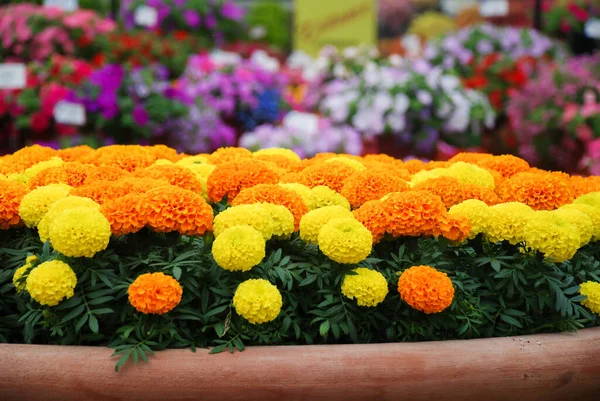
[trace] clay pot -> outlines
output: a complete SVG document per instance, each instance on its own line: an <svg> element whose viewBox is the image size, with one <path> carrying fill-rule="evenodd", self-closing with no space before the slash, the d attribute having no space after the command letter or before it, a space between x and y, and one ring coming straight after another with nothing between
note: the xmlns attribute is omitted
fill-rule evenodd
<svg viewBox="0 0 600 401"><path fill-rule="evenodd" d="M126 365L117 374L114 370L115 358L110 358L112 350L94 347L26 345L0 345L0 399L4 401L20 400L37 401L173 400L234 401L270 400L351 401L363 400L510 401L550 401L593 400L600 392L600 327L569 333L457 341L355 345L250 347L242 352L209 355L206 351L172 350L157 352L148 364Z"/></svg>

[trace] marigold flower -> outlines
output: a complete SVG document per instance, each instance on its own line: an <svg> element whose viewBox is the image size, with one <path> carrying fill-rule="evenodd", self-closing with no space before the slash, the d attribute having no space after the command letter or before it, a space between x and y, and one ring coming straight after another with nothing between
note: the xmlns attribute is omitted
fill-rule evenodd
<svg viewBox="0 0 600 401"><path fill-rule="evenodd" d="M233 299L233 305L237 313L252 324L260 324L269 322L275 320L279 314L283 305L281 295L277 287L266 280L262 279L250 279L241 283L236 290Z"/></svg>
<svg viewBox="0 0 600 401"><path fill-rule="evenodd" d="M365 268L358 268L353 270L354 275L346 275L342 284L341 289L342 294L351 299L356 299L359 306L364 306L373 307L383 302L389 291L387 282L384 276L379 272Z"/></svg>
<svg viewBox="0 0 600 401"><path fill-rule="evenodd" d="M492 206L487 209L487 220L484 231L485 237L491 242L508 241L512 244L515 245L523 241L525 227L529 219L534 215L534 210L525 204L517 202L510 202Z"/></svg>
<svg viewBox="0 0 600 401"><path fill-rule="evenodd" d="M408 191L404 192L390 194L382 203L387 222L387 227L386 232L396 237L407 236L433 235L437 236L441 234L439 225L445 217L447 212L445 206L439 196L430 193L425 191Z"/></svg>
<svg viewBox="0 0 600 401"><path fill-rule="evenodd" d="M23 180L27 182L34 177L39 173L44 170L52 167L56 167L65 164L63 160L57 157L52 157L51 159L40 162L26 169L22 174Z"/></svg>
<svg viewBox="0 0 600 401"><path fill-rule="evenodd" d="M581 240L577 229L563 219L546 212L536 212L534 218L529 219L525 227L523 236L526 246L531 249L536 250L544 254L547 259L553 262L558 263L571 259L575 254L579 248Z"/></svg>
<svg viewBox="0 0 600 401"><path fill-rule="evenodd" d="M273 229L273 236L280 239L289 238L295 230L294 217L290 211L285 206L269 203L260 203L259 205L268 213L274 222Z"/></svg>
<svg viewBox="0 0 600 401"><path fill-rule="evenodd" d="M69 257L86 257L90 258L107 247L109 243L111 234L110 225L108 221L99 210L86 207L76 207L78 208L67 209L56 215L56 216L50 224L49 235L50 242L55 250Z"/></svg>
<svg viewBox="0 0 600 401"><path fill-rule="evenodd" d="M348 166L347 164L337 162L335 163L319 163L306 168L300 174L300 183L312 188L319 186L326 186L339 193L342 190L344 181L356 171L353 167Z"/></svg>
<svg viewBox="0 0 600 401"><path fill-rule="evenodd" d="M80 145L72 147L63 149L57 150L56 155L60 158L66 162L70 162L77 161L81 163L88 163L94 159L95 150L87 145Z"/></svg>
<svg viewBox="0 0 600 401"><path fill-rule="evenodd" d="M360 161L346 156L339 156L331 158L330 158L324 161L326 164L331 163L339 163L343 164L352 168L356 171L362 171L366 170L367 167Z"/></svg>
<svg viewBox="0 0 600 401"><path fill-rule="evenodd" d="M302 184L296 183L280 183L276 184L286 189L291 190L297 193L302 199L307 207L309 211L316 209L316 200L310 188Z"/></svg>
<svg viewBox="0 0 600 401"><path fill-rule="evenodd" d="M366 166L368 170L374 173L378 173L391 174L405 181L411 181L411 175L409 171L401 166L401 164L389 164L371 161L363 160L363 164Z"/></svg>
<svg viewBox="0 0 600 401"><path fill-rule="evenodd" d="M591 241L596 241L600 240L600 208L595 208L595 207L583 204L569 204L560 208L563 209L572 209L580 211L584 213L589 218L591 223L592 223L593 229Z"/></svg>
<svg viewBox="0 0 600 401"><path fill-rule="evenodd" d="M461 216L449 216L440 222L441 235L445 238L456 243L460 243L464 241L469 237L472 227L469 219L465 217Z"/></svg>
<svg viewBox="0 0 600 401"><path fill-rule="evenodd" d="M19 215L27 227L35 227L45 215L51 205L58 200L68 196L71 189L69 186L62 184L52 184L50 185L38 188L26 194L22 199L19 208Z"/></svg>
<svg viewBox="0 0 600 401"><path fill-rule="evenodd" d="M57 154L56 150L48 147L44 147L37 145L25 147L10 155L5 157L0 164L0 173L8 176L10 173L21 173L30 167L42 161L48 160L58 155Z"/></svg>
<svg viewBox="0 0 600 401"><path fill-rule="evenodd" d="M301 179L301 174L298 172L289 172L282 175L279 180L279 183L285 184L286 183L299 183Z"/></svg>
<svg viewBox="0 0 600 401"><path fill-rule="evenodd" d="M448 175L449 175L455 178L463 184L471 184L492 189L495 187L495 180L493 174L487 170L476 165L462 162L457 162L448 167Z"/></svg>
<svg viewBox="0 0 600 401"><path fill-rule="evenodd" d="M209 165L208 160L209 155L196 155L192 156L187 156L182 158L176 162L177 165L181 165L183 166L193 164L205 165Z"/></svg>
<svg viewBox="0 0 600 401"><path fill-rule="evenodd" d="M582 247L590 242L591 239L595 232L595 229L592 220L588 216L588 215L578 209L560 208L551 212L551 213L566 221L570 224L575 227L579 234L580 238L580 247Z"/></svg>
<svg viewBox="0 0 600 401"><path fill-rule="evenodd" d="M265 256L265 251L266 243L260 232L250 226L244 225L239 225L225 229L215 240L212 249L212 254L216 262L221 268L231 271L248 271L261 262Z"/></svg>
<svg viewBox="0 0 600 401"><path fill-rule="evenodd" d="M366 202L372 200L376 200L389 193L394 192L400 192L408 189L409 187L407 182L390 173L376 172L368 170L356 172L344 181L341 195L345 197L353 208L357 208Z"/></svg>
<svg viewBox="0 0 600 401"><path fill-rule="evenodd" d="M181 159L181 155L178 154L176 150L165 145L161 144L156 144L158 145L146 146L145 145L144 150L151 154L157 159L163 159L168 160L172 162L175 162Z"/></svg>
<svg viewBox="0 0 600 401"><path fill-rule="evenodd" d="M591 206L596 208L600 208L600 192L594 192L583 195L580 196L571 203L576 204L578 204L576 205L582 204Z"/></svg>
<svg viewBox="0 0 600 401"><path fill-rule="evenodd" d="M570 180L573 188L575 197L595 192L600 192L600 176L592 176L588 177L572 176Z"/></svg>
<svg viewBox="0 0 600 401"><path fill-rule="evenodd" d="M24 184L2 179L0 179L0 229L5 230L21 225L21 219L19 215L19 208L23 198L27 193L28 189Z"/></svg>
<svg viewBox="0 0 600 401"><path fill-rule="evenodd" d="M74 188L82 186L90 176L95 176L96 170L97 168L93 165L83 164L76 162L70 162L68 163L64 163L58 166L50 167L43 170L29 180L28 184L32 190L33 189L53 184L58 184L60 183L68 185Z"/></svg>
<svg viewBox="0 0 600 401"><path fill-rule="evenodd" d="M283 156L291 160L299 162L302 160L293 150L285 148L265 148L254 152L254 157L269 156L275 155L276 156Z"/></svg>
<svg viewBox="0 0 600 401"><path fill-rule="evenodd" d="M275 229L275 224L269 212L259 204L250 204L248 205L240 205L228 208L214 217L214 235L217 237L228 228L240 225L248 225L259 231L265 240L270 240Z"/></svg>
<svg viewBox="0 0 600 401"><path fill-rule="evenodd" d="M31 270L26 280L26 284L25 288L32 298L40 304L47 306L57 306L62 300L71 298L74 294L74 289L77 283L77 278L74 272L69 265L61 261L54 260L45 262Z"/></svg>
<svg viewBox="0 0 600 401"><path fill-rule="evenodd" d="M38 259L36 255L27 257L24 265L16 269L14 273L12 281L15 288L18 293L21 293L26 287L26 281L22 279L25 274L36 264Z"/></svg>
<svg viewBox="0 0 600 401"><path fill-rule="evenodd" d="M359 222L352 217L332 219L324 225L319 232L317 240L319 248L327 257L339 263L350 264L358 263L364 260L371 253L373 240L370 231Z"/></svg>
<svg viewBox="0 0 600 401"><path fill-rule="evenodd" d="M154 162L154 164L150 167L154 166L167 165L171 165L175 164L171 161L166 159L159 159Z"/></svg>
<svg viewBox="0 0 600 401"><path fill-rule="evenodd" d="M438 313L449 307L452 303L454 295L454 287L448 275L429 266L413 266L402 273L399 279L398 286L398 290L403 300L414 309L421 311L427 314Z"/></svg>
<svg viewBox="0 0 600 401"><path fill-rule="evenodd" d="M508 178L518 173L526 171L530 169L528 162L518 157L511 155L503 155L499 156L488 157L480 159L477 163L478 166L499 172L503 177Z"/></svg>
<svg viewBox="0 0 600 401"><path fill-rule="evenodd" d="M581 284L579 292L582 296L583 295L587 297L580 303L594 313L600 315L600 283L596 282L588 281Z"/></svg>
<svg viewBox="0 0 600 401"><path fill-rule="evenodd" d="M85 198L76 196L68 196L58 200L49 207L47 212L40 221L37 227L41 242L46 242L49 237L50 224L55 220L57 216L65 210L72 209L78 207L87 207L98 210L100 209L100 205L89 198Z"/></svg>
<svg viewBox="0 0 600 401"><path fill-rule="evenodd" d="M136 171L137 169L149 167L154 163L157 157L145 148L137 145L112 145L100 148L95 152L93 162L97 166L112 166L130 172Z"/></svg>
<svg viewBox="0 0 600 401"><path fill-rule="evenodd" d="M185 189L201 195L203 190L201 182L196 178L196 174L186 167L174 165L156 165L143 169L139 169L134 174L135 177L158 179L166 180L172 185Z"/></svg>
<svg viewBox="0 0 600 401"><path fill-rule="evenodd" d="M515 175L506 182L507 188L503 194L503 200L506 202L520 202L528 205L535 210L553 210L570 203L574 200L573 192L569 182L555 175L549 174L542 175L533 173L520 173Z"/></svg>
<svg viewBox="0 0 600 401"><path fill-rule="evenodd" d="M128 287L128 296L130 304L139 312L146 314L156 314L161 315L174 309L180 303L183 291L182 287L176 279L161 272L143 274L137 277L135 281Z"/></svg>
<svg viewBox="0 0 600 401"><path fill-rule="evenodd" d="M456 179L452 177L440 177L438 178L433 178L417 184L412 187L413 190L422 190L427 191L440 197L448 209L464 200L464 194L461 183Z"/></svg>
<svg viewBox="0 0 600 401"><path fill-rule="evenodd" d="M407 161L403 163L403 167L409 171L413 175L421 171L425 168L425 163L422 161L418 159L413 159Z"/></svg>
<svg viewBox="0 0 600 401"><path fill-rule="evenodd" d="M219 165L210 175L207 182L208 192L209 199L214 202L220 202L225 196L230 203L238 194L241 190L252 187L259 184L277 184L281 175L279 171L270 166L268 163L257 160L246 160L244 161L231 162Z"/></svg>
<svg viewBox="0 0 600 401"><path fill-rule="evenodd" d="M463 217L469 220L471 227L468 238L474 238L479 234L486 231L487 224L487 220L489 217L488 205L479 200L473 199L469 199L450 208L448 212L449 215L455 217Z"/></svg>
<svg viewBox="0 0 600 401"><path fill-rule="evenodd" d="M182 164L180 165L188 169L194 173L199 180L202 178L206 182L211 173L215 170L216 166L208 164L202 164L194 163L192 164Z"/></svg>
<svg viewBox="0 0 600 401"><path fill-rule="evenodd" d="M345 208L348 210L352 210L349 201L340 194L326 186L317 186L313 188L312 187L311 191L313 198L315 202L315 208L318 208L337 205Z"/></svg>
<svg viewBox="0 0 600 401"><path fill-rule="evenodd" d="M303 216L300 222L300 236L303 241L309 243L318 244L318 236L321 228L331 220L337 218L352 217L352 213L347 209L340 206L335 205L333 206L328 206L313 210Z"/></svg>
<svg viewBox="0 0 600 401"><path fill-rule="evenodd" d="M252 159L254 155L250 151L244 148L230 147L223 147L218 149L214 152L208 157L208 162L216 166L227 164L231 162L238 161L245 159Z"/></svg>
<svg viewBox="0 0 600 401"><path fill-rule="evenodd" d="M482 201L489 206L493 206L501 202L501 201L497 194L490 188L472 184L462 184L462 189L463 195L465 200L470 199L474 199Z"/></svg>
<svg viewBox="0 0 600 401"><path fill-rule="evenodd" d="M365 203L359 208L352 212L355 219L360 222L371 232L373 239L373 243L378 243L383 237L388 227L387 218L384 211L383 201L377 200L373 200Z"/></svg>
<svg viewBox="0 0 600 401"><path fill-rule="evenodd" d="M184 235L189 235L193 236L202 235L207 231L212 230L213 211L210 205L208 205L202 196L189 190L188 190L173 185L152 189L143 194L141 198L140 209L140 213L150 228L158 232L169 232L176 231Z"/></svg>
<svg viewBox="0 0 600 401"><path fill-rule="evenodd" d="M449 159L449 161L453 163L456 162L464 162L472 164L475 164L481 160L494 157L493 155L487 153L465 152L460 152Z"/></svg>
<svg viewBox="0 0 600 401"><path fill-rule="evenodd" d="M84 197L92 199L97 203L102 204L109 200L113 200L124 196L131 193L141 194L153 189L169 186L171 185L166 181L149 178L126 177L117 181L95 181L91 183L75 189L71 193L72 195Z"/></svg>
<svg viewBox="0 0 600 401"><path fill-rule="evenodd" d="M113 199L106 200L102 205L100 210L110 223L111 231L113 235L119 236L137 232L141 230L147 223L146 216L140 212L141 208L141 203L144 197L137 193L132 193Z"/></svg>
<svg viewBox="0 0 600 401"><path fill-rule="evenodd" d="M294 217L294 221L295 229L298 229L301 217L309 211L300 195L293 191L277 185L269 184L257 184L259 185L244 189L239 193L231 203L234 206L244 204L263 203L270 203L284 206L291 212Z"/></svg>

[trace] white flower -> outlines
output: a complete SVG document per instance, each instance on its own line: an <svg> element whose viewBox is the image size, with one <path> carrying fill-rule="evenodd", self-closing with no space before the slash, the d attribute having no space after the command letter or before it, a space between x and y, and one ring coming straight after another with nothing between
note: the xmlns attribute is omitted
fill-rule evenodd
<svg viewBox="0 0 600 401"><path fill-rule="evenodd" d="M449 116L452 110L452 105L447 102L445 102L441 104L441 105L436 111L436 115L441 118L445 118Z"/></svg>
<svg viewBox="0 0 600 401"><path fill-rule="evenodd" d="M292 69L300 69L304 70L314 65L315 61L311 56L304 52L300 50L296 50L289 56L285 64Z"/></svg>
<svg viewBox="0 0 600 401"><path fill-rule="evenodd" d="M331 95L326 97L322 103L321 108L323 110L329 115L334 122L339 123L344 122L348 117L349 109L347 101L343 95Z"/></svg>
<svg viewBox="0 0 600 401"><path fill-rule="evenodd" d="M410 100L406 94L402 93L395 95L393 109L395 113L402 114L402 115L406 113L409 108L410 104Z"/></svg>
<svg viewBox="0 0 600 401"><path fill-rule="evenodd" d="M219 50L216 50L211 53L211 58L214 63L218 65L236 65L242 62L242 58L239 54L231 52L227 52Z"/></svg>
<svg viewBox="0 0 600 401"><path fill-rule="evenodd" d="M389 93L381 91L374 96L372 105L376 110L380 112L384 112L391 108L391 107L393 103L393 99L392 97Z"/></svg>
<svg viewBox="0 0 600 401"><path fill-rule="evenodd" d="M455 93L450 94L455 107L453 112L447 122L446 127L449 130L453 132L462 132L466 131L469 126L470 122L470 114L471 106L470 102L467 97L457 92L453 92Z"/></svg>
<svg viewBox="0 0 600 401"><path fill-rule="evenodd" d="M352 122L354 127L359 131L368 137L371 137L383 133L385 126L383 118L383 115L374 110L370 108L365 108L359 110L353 118Z"/></svg>
<svg viewBox="0 0 600 401"><path fill-rule="evenodd" d="M388 60L392 66L397 67L399 67L403 65L404 63L405 62L403 57L397 54L393 54L389 56Z"/></svg>
<svg viewBox="0 0 600 401"><path fill-rule="evenodd" d="M280 68L280 64L277 59L269 56L266 52L261 50L256 50L252 55L250 60L254 64L266 71L274 73L278 72Z"/></svg>
<svg viewBox="0 0 600 401"><path fill-rule="evenodd" d="M315 65L318 71L322 72L326 71L329 67L330 63L330 61L328 58L321 56L320 56L316 59L315 64Z"/></svg>
<svg viewBox="0 0 600 401"><path fill-rule="evenodd" d="M460 82L458 78L454 76L450 75L442 75L440 78L439 82L440 86L444 91L449 92L454 90L459 86Z"/></svg>
<svg viewBox="0 0 600 401"><path fill-rule="evenodd" d="M358 48L354 47L348 47L344 49L342 53L344 58L349 59L353 59L357 57L359 53L359 52Z"/></svg>
<svg viewBox="0 0 600 401"><path fill-rule="evenodd" d="M259 25L252 27L248 32L249 38L256 40L261 39L265 37L267 33L267 31L265 27L261 25Z"/></svg>
<svg viewBox="0 0 600 401"><path fill-rule="evenodd" d="M431 93L425 90L418 90L416 94L416 96L420 103L427 106L431 104L433 100Z"/></svg>
<svg viewBox="0 0 600 401"><path fill-rule="evenodd" d="M337 64L334 66L333 73L333 74L335 77L340 79L345 78L349 76L349 73L345 66L342 64Z"/></svg>
<svg viewBox="0 0 600 401"><path fill-rule="evenodd" d="M440 79L443 73L442 68L438 67L434 67L426 76L426 80L428 84L431 89L435 89L438 87Z"/></svg>
<svg viewBox="0 0 600 401"><path fill-rule="evenodd" d="M387 115L386 120L387 125L389 125L393 132L396 133L400 132L404 130L406 126L406 118L404 114L402 113L394 112Z"/></svg>

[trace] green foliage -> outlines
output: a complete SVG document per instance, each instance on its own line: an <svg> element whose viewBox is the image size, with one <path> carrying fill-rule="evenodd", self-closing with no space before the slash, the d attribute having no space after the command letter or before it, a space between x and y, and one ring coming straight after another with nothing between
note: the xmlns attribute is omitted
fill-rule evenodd
<svg viewBox="0 0 600 401"><path fill-rule="evenodd" d="M249 9L246 19L247 23L251 29L259 27L264 29L264 38L259 38L272 45L285 50L290 48L291 34L290 36L291 17L289 12L281 2L274 0L263 0L252 5Z"/></svg>
<svg viewBox="0 0 600 401"><path fill-rule="evenodd" d="M62 259L71 265L79 278L74 296L55 307L43 307L31 300L27 294L17 294L12 284L13 271L23 264L27 255L35 253L41 261L60 257L47 246L40 243L35 232L27 229L0 232L3 246L0 250L0 342L76 345L99 345L113 347L117 370L128 361L146 361L154 352L167 348L212 348L211 353L242 350L249 345L395 342L458 339L567 331L598 325L597 318L580 304L579 284L588 280L600 281L600 244L591 244L581 249L571 261L559 264L546 263L539 254L521 252L517 247L505 243L491 244L477 238L459 246L453 246L443 239L427 238L406 238L382 242L374 247L372 255L359 265L379 270L387 278L390 291L384 302L374 308L364 308L342 295L340 289L343 278L354 266L340 265L324 257L315 245L307 245L295 235L287 241L270 241L267 245L267 258L249 272L227 272L216 265L210 251L212 240L210 236L195 238L173 234L159 234L148 231L113 239L108 249L92 258ZM397 289L399 274L413 265L431 265L449 275L456 290L453 304L441 314L427 315L413 309L400 299ZM176 278L184 289L181 303L172 311L162 316L137 313L128 301L127 287L139 275L148 272L163 272ZM275 321L262 325L253 325L237 315L232 305L233 292L241 282L250 278L265 278L278 287L283 297L283 309Z"/></svg>

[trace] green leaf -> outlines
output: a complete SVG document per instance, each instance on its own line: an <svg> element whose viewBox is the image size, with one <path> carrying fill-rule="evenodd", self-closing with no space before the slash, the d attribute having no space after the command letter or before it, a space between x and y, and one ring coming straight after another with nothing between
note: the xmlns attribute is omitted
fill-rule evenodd
<svg viewBox="0 0 600 401"><path fill-rule="evenodd" d="M319 329L319 332L322 337L326 337L329 331L330 327L330 321L328 320L326 320L322 322Z"/></svg>
<svg viewBox="0 0 600 401"><path fill-rule="evenodd" d="M182 269L180 267L176 266L172 268L172 270L174 278L177 280L179 280L181 276L182 272Z"/></svg>
<svg viewBox="0 0 600 401"><path fill-rule="evenodd" d="M115 366L115 372L118 372L121 367L125 364L130 357L131 355L131 351L124 353L118 361L116 365Z"/></svg>
<svg viewBox="0 0 600 401"><path fill-rule="evenodd" d="M80 331L83 326L87 321L90 315L87 313L83 315L82 315L80 319L78 321L75 326L75 329L77 333Z"/></svg>
<svg viewBox="0 0 600 401"><path fill-rule="evenodd" d="M107 296L105 297L97 298L87 302L90 305L99 305L105 303L114 299L114 297L112 296Z"/></svg>
<svg viewBox="0 0 600 401"><path fill-rule="evenodd" d="M511 325L515 326L519 328L523 328L522 324L514 318L508 315L503 314L501 315L500 316L501 320Z"/></svg>
<svg viewBox="0 0 600 401"><path fill-rule="evenodd" d="M82 313L83 313L85 309L85 305L81 305L73 309L66 316L65 315L61 321L63 324L78 316Z"/></svg>
<svg viewBox="0 0 600 401"><path fill-rule="evenodd" d="M97 334L99 331L99 326L97 318L92 314L90 314L89 317L88 324L91 331L95 334Z"/></svg>
<svg viewBox="0 0 600 401"><path fill-rule="evenodd" d="M227 344L222 344L213 348L209 351L209 354L215 354L223 352L227 346Z"/></svg>
<svg viewBox="0 0 600 401"><path fill-rule="evenodd" d="M211 310L204 315L204 316L207 320L208 318L218 314L226 310L229 306L228 304L222 306Z"/></svg>

